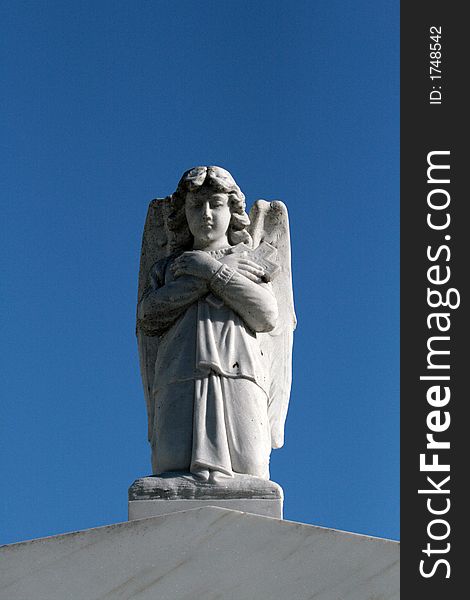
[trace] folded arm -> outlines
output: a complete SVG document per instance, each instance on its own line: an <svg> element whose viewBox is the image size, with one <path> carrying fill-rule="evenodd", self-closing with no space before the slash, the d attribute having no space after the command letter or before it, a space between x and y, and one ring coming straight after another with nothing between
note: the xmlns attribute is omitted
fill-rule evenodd
<svg viewBox="0 0 470 600"><path fill-rule="evenodd" d="M276 325L278 314L277 302L269 284L262 283L263 270L254 263L242 256L234 255L225 258L231 261L231 265L225 263L223 264L204 251L190 251L184 253L174 260L170 268L177 281L184 277L193 276L207 286L207 289L220 298L224 303L241 316L249 328L257 332L264 332L271 331Z"/></svg>
<svg viewBox="0 0 470 600"><path fill-rule="evenodd" d="M278 314L277 302L269 284L263 283L256 283L227 265L222 265L209 281L209 288L212 292L223 300L225 304L231 308L242 317L245 322L253 331L260 332L271 331L276 325Z"/></svg>
<svg viewBox="0 0 470 600"><path fill-rule="evenodd" d="M209 292L207 282L197 277L189 275L183 276L164 284L164 274L157 266L151 272L147 289L138 305L137 314L138 325L146 335L161 335L197 300Z"/></svg>

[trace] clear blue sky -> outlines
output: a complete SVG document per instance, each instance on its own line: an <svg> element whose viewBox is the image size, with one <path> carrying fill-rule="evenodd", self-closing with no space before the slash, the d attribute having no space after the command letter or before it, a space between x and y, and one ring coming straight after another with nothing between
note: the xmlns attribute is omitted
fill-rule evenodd
<svg viewBox="0 0 470 600"><path fill-rule="evenodd" d="M145 405L141 388L134 331L136 291L142 229L149 200L172 193L183 171L197 164L218 164L230 170L251 203L258 198L284 200L289 209L292 229L294 284L298 326L295 339L294 380L284 448L272 454L272 476L285 490L285 515L287 519L398 539L399 453L399 1L357 0L219 2L23 0L1 3L2 59L2 325L0 542L11 542L122 521L127 519L127 489L133 480L150 472Z"/></svg>

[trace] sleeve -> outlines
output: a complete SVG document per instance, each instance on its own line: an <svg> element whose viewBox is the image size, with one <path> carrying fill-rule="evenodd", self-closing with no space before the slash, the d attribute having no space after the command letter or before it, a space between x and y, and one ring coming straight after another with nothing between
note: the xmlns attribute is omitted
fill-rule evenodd
<svg viewBox="0 0 470 600"><path fill-rule="evenodd" d="M209 292L207 282L199 278L191 276L182 276L165 284L165 273L169 263L169 259L157 262L150 272L148 285L138 305L137 314L138 327L147 335L153 336L162 334L196 301Z"/></svg>
<svg viewBox="0 0 470 600"><path fill-rule="evenodd" d="M212 292L223 300L225 304L241 316L250 329L256 332L267 332L272 330L276 325L278 317L278 308L276 299L269 283L258 284L250 280L227 265L222 265L209 282L209 287Z"/></svg>

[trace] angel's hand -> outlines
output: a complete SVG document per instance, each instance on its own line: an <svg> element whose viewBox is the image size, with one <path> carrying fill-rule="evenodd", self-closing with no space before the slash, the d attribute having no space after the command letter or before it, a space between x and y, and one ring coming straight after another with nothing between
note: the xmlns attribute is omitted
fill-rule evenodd
<svg viewBox="0 0 470 600"><path fill-rule="evenodd" d="M257 284L264 281L265 271L256 263L246 257L246 253L238 253L236 254L232 254L226 255L223 259L223 263L233 268L238 272Z"/></svg>
<svg viewBox="0 0 470 600"><path fill-rule="evenodd" d="M183 275L191 275L208 281L220 268L220 263L206 252L196 250L185 252L182 255L175 259L170 267L170 269L175 277L179 277Z"/></svg>

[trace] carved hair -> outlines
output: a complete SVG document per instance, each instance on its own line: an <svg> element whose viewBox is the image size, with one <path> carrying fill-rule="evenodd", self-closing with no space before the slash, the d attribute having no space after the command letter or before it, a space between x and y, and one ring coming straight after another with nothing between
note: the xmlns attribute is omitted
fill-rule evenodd
<svg viewBox="0 0 470 600"><path fill-rule="evenodd" d="M228 240L231 245L243 242L251 246L252 238L246 229L250 223L246 210L245 197L229 172L218 166L198 166L185 172L179 182L176 191L171 197L172 210L168 219L168 228L174 234L173 250L186 249L192 246L193 238L188 225L185 212L185 203L188 192L196 193L202 188L228 194L228 204L231 214L231 218L227 234Z"/></svg>

